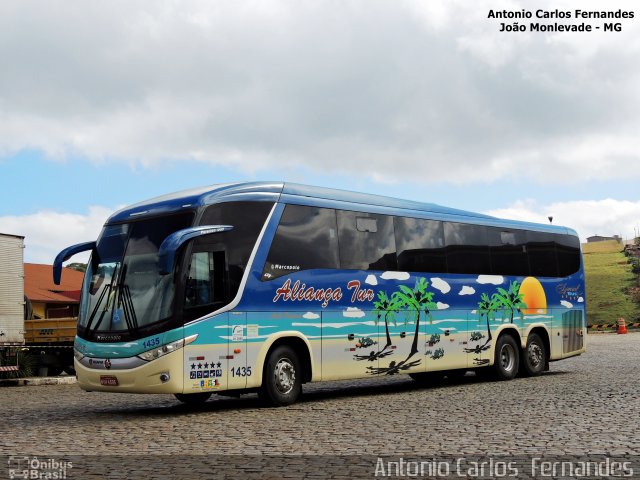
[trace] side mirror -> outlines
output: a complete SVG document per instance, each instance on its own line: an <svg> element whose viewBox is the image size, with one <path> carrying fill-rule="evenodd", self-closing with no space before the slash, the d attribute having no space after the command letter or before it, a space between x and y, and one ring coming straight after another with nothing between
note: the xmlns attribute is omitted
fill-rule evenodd
<svg viewBox="0 0 640 480"><path fill-rule="evenodd" d="M56 257L54 261L53 268L53 278L54 284L59 285L61 280L62 266L63 262L67 260L76 254L81 252L95 249L96 245L96 242L85 242L68 247L61 251Z"/></svg>
<svg viewBox="0 0 640 480"><path fill-rule="evenodd" d="M176 254L182 245L192 239L200 236L214 234L232 230L235 227L228 225L211 225L209 226L200 226L183 229L173 233L167 237L165 239L160 246L158 253L159 259L159 269L161 275L169 274L173 269Z"/></svg>

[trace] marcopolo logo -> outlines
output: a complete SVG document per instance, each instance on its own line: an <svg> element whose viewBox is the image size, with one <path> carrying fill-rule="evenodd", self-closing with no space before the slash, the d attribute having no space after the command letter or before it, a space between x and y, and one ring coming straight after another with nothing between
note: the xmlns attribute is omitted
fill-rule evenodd
<svg viewBox="0 0 640 480"><path fill-rule="evenodd" d="M48 479L53 480L66 479L69 472L73 467L72 461L59 460L51 458L41 459L37 457L21 456L10 456L8 462L9 479L36 479L41 480Z"/></svg>

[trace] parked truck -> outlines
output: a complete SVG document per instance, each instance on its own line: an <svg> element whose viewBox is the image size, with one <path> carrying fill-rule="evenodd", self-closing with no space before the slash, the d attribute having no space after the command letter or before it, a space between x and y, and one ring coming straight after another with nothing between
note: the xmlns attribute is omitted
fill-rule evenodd
<svg viewBox="0 0 640 480"><path fill-rule="evenodd" d="M0 233L0 374L19 372L25 373L25 364L20 365L20 359L29 359L28 364L32 374L49 375L59 375L63 370L70 374L74 374L73 365L73 343L76 331L77 318L31 319L30 301L25 297L24 240L23 236Z"/></svg>

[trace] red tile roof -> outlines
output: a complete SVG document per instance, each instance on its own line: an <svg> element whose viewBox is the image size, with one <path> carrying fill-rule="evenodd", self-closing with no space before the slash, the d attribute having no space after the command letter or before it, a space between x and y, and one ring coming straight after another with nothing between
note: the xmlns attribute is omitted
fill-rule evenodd
<svg viewBox="0 0 640 480"><path fill-rule="evenodd" d="M32 301L39 302L55 303L76 304L79 302L79 292L81 289L84 273L68 268L63 268L60 286L53 283L52 265L24 263L24 286L25 296Z"/></svg>

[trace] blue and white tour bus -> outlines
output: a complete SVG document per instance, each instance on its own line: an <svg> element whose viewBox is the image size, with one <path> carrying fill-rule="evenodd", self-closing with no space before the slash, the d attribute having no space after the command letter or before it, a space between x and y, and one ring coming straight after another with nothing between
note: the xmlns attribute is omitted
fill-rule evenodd
<svg viewBox="0 0 640 480"><path fill-rule="evenodd" d="M517 222L426 203L288 183L256 182L218 185L166 195L122 209L108 219L97 241L68 247L55 258L54 281L60 281L62 263L80 251L92 251L83 286L75 347L75 367L80 387L86 391L168 393L187 403L206 401L212 393L233 394L256 392L270 405L288 405L296 400L306 382L406 374L423 383L472 371L504 380L542 374L552 362L585 352L585 286L579 239L574 231L565 227Z"/></svg>

